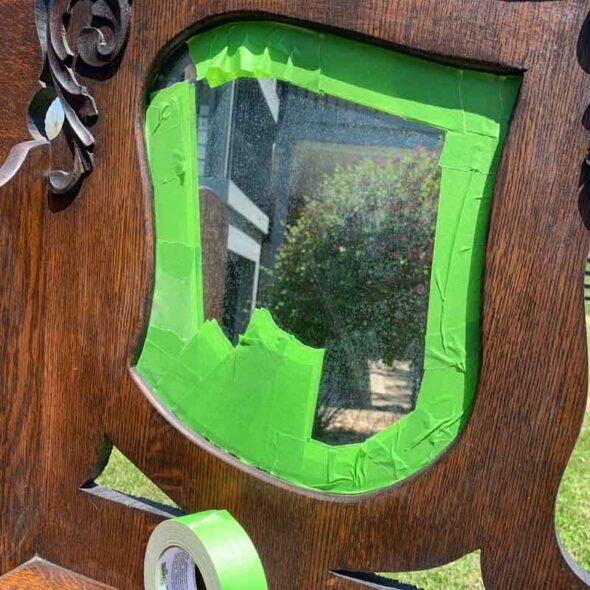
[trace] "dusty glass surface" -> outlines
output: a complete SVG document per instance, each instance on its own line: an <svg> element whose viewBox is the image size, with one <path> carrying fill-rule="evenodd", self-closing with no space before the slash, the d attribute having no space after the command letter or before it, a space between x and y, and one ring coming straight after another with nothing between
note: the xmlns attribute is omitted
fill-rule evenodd
<svg viewBox="0 0 590 590"><path fill-rule="evenodd" d="M212 90L205 81L197 83L199 184L212 192L223 205L223 215L217 215L215 224L225 224L225 232L202 230L204 251L223 252L222 265L215 271L204 263L206 308L219 310L217 319L234 343L245 330L253 308L269 308L277 324L307 345L326 349L313 437L332 444L360 442L413 410L422 375L430 274L440 177L438 162L443 136L439 130L272 80L241 79ZM210 306L207 297L224 298Z"/></svg>

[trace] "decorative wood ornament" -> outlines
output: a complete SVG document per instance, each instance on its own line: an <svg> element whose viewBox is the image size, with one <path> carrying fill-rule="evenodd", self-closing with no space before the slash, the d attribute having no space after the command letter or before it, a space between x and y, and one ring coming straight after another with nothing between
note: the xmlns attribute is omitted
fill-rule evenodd
<svg viewBox="0 0 590 590"><path fill-rule="evenodd" d="M84 4L76 0L35 0L35 17L43 64L40 80L41 88L38 95L57 96L65 114L62 130L71 151L71 167L70 171L54 170L48 173L50 188L54 194L62 195L71 193L78 189L81 182L94 168L95 154L95 139L90 130L98 118L98 109L94 98L80 81L78 71L82 70L85 76L96 77L118 63L126 43L129 30L131 8L129 0L88 0L81 10L74 16L75 6ZM11 175L20 167L29 150L42 144L45 136L44 121L39 124L33 117L29 118L29 128L35 140L15 147L10 160L4 164L5 178L0 177L0 184L7 182L9 171ZM45 116L45 108L40 115Z"/></svg>
<svg viewBox="0 0 590 590"><path fill-rule="evenodd" d="M76 189L83 178L93 170L95 155L95 140L89 129L96 121L98 111L95 100L86 87L79 82L75 67L80 64L87 66L87 75L95 75L101 70L113 66L120 57L128 35L131 8L128 0L92 0L87 16L87 24L78 29L76 37L71 43L68 38L69 29L76 0L36 0L36 17L40 44L43 52L43 70L40 78L42 85L52 87L59 98L65 114L63 131L72 151L72 166L70 171L55 170L49 173L51 190L58 194L68 193ZM111 36L108 40L101 27L109 27Z"/></svg>

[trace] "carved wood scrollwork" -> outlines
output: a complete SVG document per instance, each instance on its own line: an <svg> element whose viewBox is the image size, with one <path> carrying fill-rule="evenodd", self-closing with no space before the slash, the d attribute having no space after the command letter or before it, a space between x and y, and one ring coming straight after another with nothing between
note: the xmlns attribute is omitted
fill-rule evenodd
<svg viewBox="0 0 590 590"><path fill-rule="evenodd" d="M49 173L50 188L54 194L67 194L77 189L82 179L94 169L95 139L89 128L97 121L98 110L94 99L86 87L79 81L77 72L82 68L88 77L99 77L104 70L108 70L117 64L125 46L129 28L131 8L130 0L91 0L83 14L85 22L81 22L79 17L74 18L74 11L77 4L83 4L78 0L36 0L36 17L37 29L43 54L43 68L40 80L43 88L51 87L56 93L64 110L64 123L62 129L72 153L72 163L70 171L54 170Z"/></svg>

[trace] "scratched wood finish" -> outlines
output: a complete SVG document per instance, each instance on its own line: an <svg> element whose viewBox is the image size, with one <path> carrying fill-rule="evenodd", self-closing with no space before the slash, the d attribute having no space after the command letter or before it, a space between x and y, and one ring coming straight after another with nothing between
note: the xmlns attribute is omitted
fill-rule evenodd
<svg viewBox="0 0 590 590"><path fill-rule="evenodd" d="M589 139L582 122L590 97L586 25L590 1L539 2L487 0L134 0L130 38L118 73L108 80L90 81L101 115L94 132L97 142L96 169L83 183L76 201L58 214L47 214L35 180L49 166L43 157L32 161L14 183L0 190L1 221L9 227L16 262L7 268L10 277L43 277L44 291L0 283L0 296L9 327L2 327L3 346L20 353L18 369L10 355L1 356L2 372L22 382L28 374L42 388L41 411L27 410L28 387L2 387L2 408L10 417L23 411L32 424L18 432L13 418L3 444L12 449L13 473L1 473L3 512L35 525L34 533L24 534L14 522L0 532L3 550L21 557L35 550L53 562L124 590L141 588L143 554L155 517L92 496L78 489L91 474L105 434L179 505L189 512L213 508L227 508L244 526L259 549L272 590L352 589L357 586L329 575L329 569L399 571L438 566L481 548L483 578L488 589L584 589L590 584L572 570L559 547L554 528L554 503L561 477L579 432L586 400L587 370L582 284L588 247L586 191L579 188ZM473 416L457 443L433 466L394 488L359 498L338 499L298 491L244 466L179 428L130 372L145 332L153 283L153 217L142 130L146 84L173 45L192 32L230 18L269 18L308 24L456 63L478 64L487 69L526 69L522 92L515 112L496 183L486 259L483 304L483 363ZM34 440L36 419L39 423L39 499L18 512L11 504L10 485L26 480L37 466L34 453L17 441ZM43 322L34 363L25 363L27 330L15 329L23 307ZM16 47L10 55L37 55L36 38L3 28ZM34 248L19 237L17 222L25 218L39 225L42 241ZM0 0L4 22L18 21L33 5ZM1 91L27 107L29 83ZM2 72L3 84L19 79L19 68ZM3 556L2 568L13 567Z"/></svg>
<svg viewBox="0 0 590 590"><path fill-rule="evenodd" d="M115 590L111 587L96 582L54 565L38 559L35 559L1 577L0 578L0 590Z"/></svg>

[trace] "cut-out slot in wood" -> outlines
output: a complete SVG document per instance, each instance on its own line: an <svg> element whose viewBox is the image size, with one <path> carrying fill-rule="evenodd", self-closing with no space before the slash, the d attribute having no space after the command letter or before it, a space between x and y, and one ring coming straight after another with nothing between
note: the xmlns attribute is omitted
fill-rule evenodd
<svg viewBox="0 0 590 590"><path fill-rule="evenodd" d="M29 130L32 136L39 139L44 138L48 140L55 139L59 134L63 126L65 114L59 98L56 92L52 87L47 86L38 91L31 101L28 111L28 124Z"/></svg>
<svg viewBox="0 0 590 590"><path fill-rule="evenodd" d="M480 551L475 551L451 563L428 570L408 572L390 573L375 573L344 570L333 570L333 574L351 581L359 583L359 587L378 588L395 588L401 590L438 590L450 588L464 590L484 590L484 585L480 562Z"/></svg>
<svg viewBox="0 0 590 590"><path fill-rule="evenodd" d="M114 502L119 503L131 508L146 511L161 517L170 518L186 514L175 502L115 447L106 438L99 454L97 465L88 481L82 485L80 489L95 496Z"/></svg>
<svg viewBox="0 0 590 590"><path fill-rule="evenodd" d="M403 590L425 590L413 585L404 583L399 581L387 578L380 575L369 572L365 572L341 570L333 570L332 573L334 576L358 583L360 587L370 588L382 590L390 589Z"/></svg>

